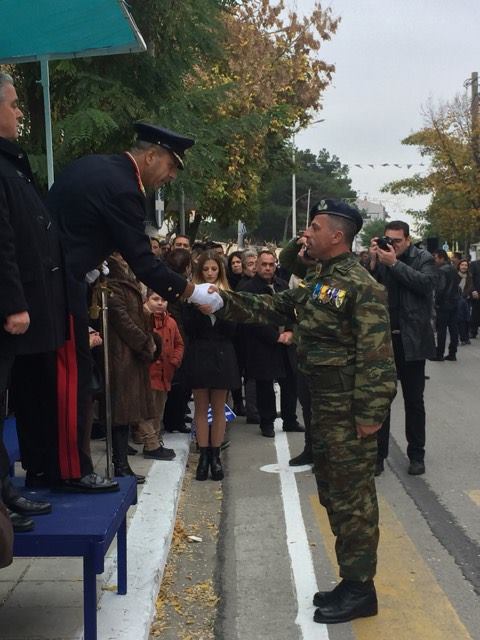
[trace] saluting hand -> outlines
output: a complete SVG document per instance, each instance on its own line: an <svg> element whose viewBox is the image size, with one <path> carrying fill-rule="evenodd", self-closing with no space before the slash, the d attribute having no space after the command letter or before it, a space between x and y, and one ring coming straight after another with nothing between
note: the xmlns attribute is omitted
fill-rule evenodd
<svg viewBox="0 0 480 640"><path fill-rule="evenodd" d="M7 316L3 327L6 332L12 335L19 335L23 334L28 330L30 323L30 319L29 314L26 310L22 312L18 313Z"/></svg>

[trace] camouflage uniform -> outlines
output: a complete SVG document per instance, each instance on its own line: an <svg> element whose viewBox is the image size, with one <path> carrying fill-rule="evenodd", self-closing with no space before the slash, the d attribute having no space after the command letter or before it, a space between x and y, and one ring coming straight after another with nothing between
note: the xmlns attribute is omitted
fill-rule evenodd
<svg viewBox="0 0 480 640"><path fill-rule="evenodd" d="M360 581L370 580L375 576L378 539L378 509L374 478L377 446L376 435L359 439L356 432L356 425L375 425L383 422L396 391L396 373L392 350L389 320L384 288L375 281L351 253L344 253L310 270L300 287L271 296L251 296L245 293L221 292L225 305L219 315L242 322L261 322L285 325L295 322L294 333L300 368L307 378L312 398L312 429L314 468L320 501L327 511L331 527L336 539L336 552L342 578Z"/></svg>

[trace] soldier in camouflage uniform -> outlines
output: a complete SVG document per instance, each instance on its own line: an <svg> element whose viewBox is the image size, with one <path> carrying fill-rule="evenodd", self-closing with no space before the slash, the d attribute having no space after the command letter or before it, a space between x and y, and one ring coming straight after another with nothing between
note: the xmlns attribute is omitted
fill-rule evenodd
<svg viewBox="0 0 480 640"><path fill-rule="evenodd" d="M297 345L299 367L307 378L312 399L312 430L314 466L320 501L327 511L332 531L336 537L336 553L342 580L333 591L314 594L315 621L327 623L341 622L377 614L377 600L373 580L376 569L378 537L378 509L374 478L377 446L376 434L386 415L396 391L396 377L385 291L356 260L350 249L354 236L362 227L362 219L358 211L342 201L323 200L310 211L311 224L306 233L308 256L320 261L315 269L310 268L299 288L268 296L252 296L246 293L220 292L225 305L218 315L237 321L286 325L294 323L294 340Z"/></svg>

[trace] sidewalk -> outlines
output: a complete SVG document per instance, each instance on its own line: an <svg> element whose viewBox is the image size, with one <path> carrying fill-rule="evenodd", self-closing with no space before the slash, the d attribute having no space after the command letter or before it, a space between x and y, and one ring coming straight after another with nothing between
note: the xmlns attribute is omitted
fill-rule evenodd
<svg viewBox="0 0 480 640"><path fill-rule="evenodd" d="M189 451L190 438L180 434L165 434L165 444L176 451L177 456L174 461L160 462L144 459L140 454L129 459L134 470L147 476L146 484L138 487L138 504L128 512L128 593L124 596L116 595L116 563L115 542L111 546L105 559L105 572L97 577L98 621L98 640L148 640L155 602L169 550L176 514L177 506ZM13 565L0 571L0 640L81 640L83 636L83 571L81 558L14 558ZM93 441L92 453L96 468L103 475L105 467L104 441Z"/></svg>

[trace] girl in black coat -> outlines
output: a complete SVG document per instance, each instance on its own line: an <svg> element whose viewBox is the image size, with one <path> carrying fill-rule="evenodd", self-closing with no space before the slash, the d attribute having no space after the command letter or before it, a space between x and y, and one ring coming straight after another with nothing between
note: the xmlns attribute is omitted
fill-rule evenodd
<svg viewBox="0 0 480 640"><path fill-rule="evenodd" d="M223 471L220 458L220 446L224 439L226 425L224 407L228 389L239 387L240 381L237 362L232 340L236 324L221 320L212 315L205 315L197 308L189 306L185 328L190 340L186 358L186 368L194 399L194 417L200 454L196 475L197 480L206 480L210 466L212 480L223 480ZM210 283L221 289L229 289L223 259L213 253L205 252L199 258L194 276L195 284ZM213 418L211 432L208 423L208 410L210 404Z"/></svg>

